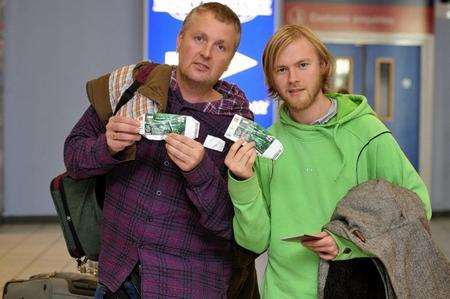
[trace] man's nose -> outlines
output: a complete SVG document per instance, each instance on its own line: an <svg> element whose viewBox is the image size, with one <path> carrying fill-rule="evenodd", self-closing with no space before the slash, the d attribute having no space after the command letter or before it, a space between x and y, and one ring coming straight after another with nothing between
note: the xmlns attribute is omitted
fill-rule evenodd
<svg viewBox="0 0 450 299"><path fill-rule="evenodd" d="M289 75L288 77L289 83L294 83L299 81L300 80L300 76L299 71L295 68L291 69L289 69Z"/></svg>
<svg viewBox="0 0 450 299"><path fill-rule="evenodd" d="M202 47L201 51L201 55L205 58L210 58L212 50L212 45L210 44L206 44Z"/></svg>

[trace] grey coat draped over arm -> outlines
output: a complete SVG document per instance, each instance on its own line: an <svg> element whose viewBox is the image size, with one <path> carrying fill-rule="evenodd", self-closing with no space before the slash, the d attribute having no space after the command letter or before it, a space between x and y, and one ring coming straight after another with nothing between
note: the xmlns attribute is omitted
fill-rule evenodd
<svg viewBox="0 0 450 299"><path fill-rule="evenodd" d="M432 240L429 223L426 217L424 207L418 196L413 192L395 185L383 180L371 180L355 187L341 200L336 208L331 220L324 228L351 241L365 251L377 257L383 264L397 298L450 298L450 263ZM322 299L329 266L327 261L321 260L319 267L319 274L318 297Z"/></svg>

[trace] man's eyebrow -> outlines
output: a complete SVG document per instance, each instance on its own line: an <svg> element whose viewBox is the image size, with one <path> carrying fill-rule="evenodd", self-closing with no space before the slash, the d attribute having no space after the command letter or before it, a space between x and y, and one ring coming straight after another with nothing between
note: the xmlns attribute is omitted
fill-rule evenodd
<svg viewBox="0 0 450 299"><path fill-rule="evenodd" d="M200 35L204 37L208 38L208 36L205 32L201 31L196 31L192 33L195 35ZM226 44L227 42L226 40L222 39L215 41L216 44Z"/></svg>
<svg viewBox="0 0 450 299"><path fill-rule="evenodd" d="M313 59L309 58L302 58L300 59L296 62L294 63L297 64L304 62L309 62Z"/></svg>
<svg viewBox="0 0 450 299"><path fill-rule="evenodd" d="M302 58L293 63L293 65L294 65L305 62L309 62L313 59L309 58ZM287 65L283 64L279 64L274 66L277 68L280 67L284 67Z"/></svg>
<svg viewBox="0 0 450 299"><path fill-rule="evenodd" d="M196 35L200 35L207 36L205 32L201 31L194 31L193 34Z"/></svg>

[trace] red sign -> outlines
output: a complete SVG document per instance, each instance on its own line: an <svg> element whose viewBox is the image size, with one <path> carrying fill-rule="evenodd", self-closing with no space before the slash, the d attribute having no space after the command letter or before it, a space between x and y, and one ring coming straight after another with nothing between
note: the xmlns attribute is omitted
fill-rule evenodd
<svg viewBox="0 0 450 299"><path fill-rule="evenodd" d="M403 5L346 4L324 3L318 4L289 2L284 5L286 24L300 24L305 25L316 31L331 31L389 33L393 33L424 34L433 32L433 7L426 7Z"/></svg>

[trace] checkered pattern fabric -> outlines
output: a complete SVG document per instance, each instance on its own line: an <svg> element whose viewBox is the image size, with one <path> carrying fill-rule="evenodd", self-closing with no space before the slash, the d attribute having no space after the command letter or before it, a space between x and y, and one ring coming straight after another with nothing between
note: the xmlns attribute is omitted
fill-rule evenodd
<svg viewBox="0 0 450 299"><path fill-rule="evenodd" d="M132 74L133 74L133 70L136 65L135 64L122 67L114 71L110 74L109 81L109 88L110 102L113 112L117 105L123 92L132 84L134 80ZM157 106L155 102L141 94L137 91L127 104L120 108L117 115L124 116L135 119L139 119L143 115L146 113L153 113L157 111Z"/></svg>

